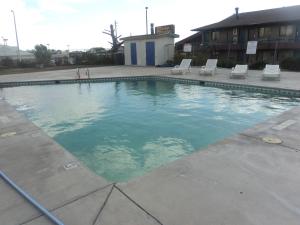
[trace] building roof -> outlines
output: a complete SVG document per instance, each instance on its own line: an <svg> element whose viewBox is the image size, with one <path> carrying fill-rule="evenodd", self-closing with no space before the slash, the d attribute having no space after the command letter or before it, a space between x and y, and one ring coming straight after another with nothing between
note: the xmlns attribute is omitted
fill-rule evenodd
<svg viewBox="0 0 300 225"><path fill-rule="evenodd" d="M178 38L180 36L176 34L150 34L149 35L145 35L131 36L122 38L120 39L124 41L141 40L156 39L166 37L174 38Z"/></svg>
<svg viewBox="0 0 300 225"><path fill-rule="evenodd" d="M211 30L215 29L224 28L244 26L264 24L281 23L296 21L300 21L300 5L295 5L297 6L284 7L258 11L249 12L243 13L239 13L238 20L235 14L219 22L205 26L193 29L192 31L198 31Z"/></svg>
<svg viewBox="0 0 300 225"><path fill-rule="evenodd" d="M175 45L179 45L184 44L189 42L195 38L200 37L202 37L202 32L198 32L190 36L188 36L188 37L181 40L175 43Z"/></svg>
<svg viewBox="0 0 300 225"><path fill-rule="evenodd" d="M15 46L0 45L0 57L13 57L18 55L17 47ZM20 55L26 57L33 57L34 59L34 55L32 53L25 51L20 50Z"/></svg>

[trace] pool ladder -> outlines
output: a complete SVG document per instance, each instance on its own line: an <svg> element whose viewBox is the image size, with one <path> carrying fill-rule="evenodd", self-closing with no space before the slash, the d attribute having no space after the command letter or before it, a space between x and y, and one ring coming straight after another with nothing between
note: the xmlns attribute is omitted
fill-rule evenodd
<svg viewBox="0 0 300 225"><path fill-rule="evenodd" d="M88 80L89 78L90 80L90 72L88 67L87 69L86 67L85 74ZM78 67L76 73L77 79L81 79L81 75L80 70Z"/></svg>

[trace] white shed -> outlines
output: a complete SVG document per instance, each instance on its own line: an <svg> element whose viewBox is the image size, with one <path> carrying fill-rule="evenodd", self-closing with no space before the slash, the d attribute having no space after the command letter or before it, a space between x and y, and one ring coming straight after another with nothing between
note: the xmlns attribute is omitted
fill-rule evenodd
<svg viewBox="0 0 300 225"><path fill-rule="evenodd" d="M163 65L169 60L173 60L175 50L174 43L174 39L179 37L178 35L169 33L167 34L156 34L133 36L121 38L124 42L124 47L125 65L150 66Z"/></svg>

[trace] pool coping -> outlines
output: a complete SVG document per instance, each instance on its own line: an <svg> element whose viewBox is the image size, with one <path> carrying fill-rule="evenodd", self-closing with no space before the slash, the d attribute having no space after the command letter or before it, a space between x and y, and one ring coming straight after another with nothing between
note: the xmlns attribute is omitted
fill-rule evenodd
<svg viewBox="0 0 300 225"><path fill-rule="evenodd" d="M300 90L291 89L283 88L267 87L259 85L241 84L227 82L211 81L204 80L198 79L184 78L168 76L158 75L147 75L145 76L129 76L107 77L96 78L84 79L66 79L44 80L34 80L15 82L17 81L5 82L0 82L0 88L5 88L21 86L47 85L71 84L78 83L101 83L105 82L128 81L142 81L146 80L165 81L178 83L185 84L193 84L202 86L228 89L241 90L264 93L273 94L292 97L300 97Z"/></svg>

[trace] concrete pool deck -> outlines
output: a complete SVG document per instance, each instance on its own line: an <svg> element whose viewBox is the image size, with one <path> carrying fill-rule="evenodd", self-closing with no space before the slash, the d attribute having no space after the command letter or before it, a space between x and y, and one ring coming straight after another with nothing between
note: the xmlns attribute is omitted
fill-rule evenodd
<svg viewBox="0 0 300 225"><path fill-rule="evenodd" d="M300 91L300 72L291 72L281 71L281 81L262 81L262 71L258 70L250 70L246 79L229 79L230 69L218 68L215 76L207 76L199 75L199 67L191 67L191 73L184 75L170 75L170 68L141 67L121 66L109 66L107 67L95 67L89 68L91 78L117 77L136 76L152 76L150 75L169 77L189 79L220 82L227 83L261 86L273 88L278 88L296 90ZM0 75L0 85L4 82L10 82L52 80L76 79L76 69L71 69L69 70L50 71L42 72L28 73L22 74ZM86 78L85 73L85 69L80 69L83 78Z"/></svg>
<svg viewBox="0 0 300 225"><path fill-rule="evenodd" d="M197 152L159 168L143 176L124 183L112 184L88 170L75 158L3 100L0 100L0 168L18 184L67 225L103 224L112 225L168 224L172 225L213 224L274 225L281 224L298 225L300 220L300 142L299 138L300 128L300 107L295 108L232 137L211 145L206 149ZM0 179L0 224L11 225L24 224L37 225L52 224L4 182ZM238 82L256 85L299 90L300 73L283 72L281 81L261 81L259 71L250 71L249 76L246 80L232 80L228 78L229 70L220 69L215 77L204 77L196 74L197 68L193 68L191 74L183 76L184 78L213 80L223 82ZM90 69L91 77L153 75L169 76L169 68L100 67ZM0 82L59 79L75 79L75 70L0 76ZM261 138L269 136L280 138L283 142L277 145L264 143Z"/></svg>

